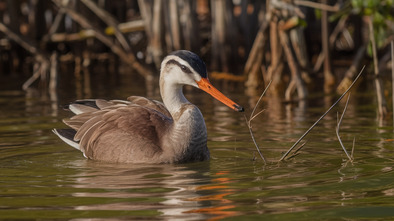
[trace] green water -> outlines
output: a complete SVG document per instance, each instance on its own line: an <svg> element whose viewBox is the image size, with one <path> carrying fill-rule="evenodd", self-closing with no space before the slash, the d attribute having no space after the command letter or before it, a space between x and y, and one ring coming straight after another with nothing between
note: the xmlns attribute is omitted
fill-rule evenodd
<svg viewBox="0 0 394 221"><path fill-rule="evenodd" d="M353 93L341 130L341 134L344 144L350 151L354 137L356 138L353 164L347 161L335 135L336 111L342 111L343 102L331 113L306 137L307 143L297 156L285 162L277 163L278 159L327 108L333 100L318 95L307 102L306 107L294 107L290 110L282 103L269 98L263 102L264 112L252 122L256 139L269 163L265 166L258 156L242 114L236 113L197 90L187 90L187 97L201 108L206 120L212 159L206 162L176 165L129 165L109 164L85 160L81 153L66 145L51 133L51 129L63 127L61 119L70 115L58 106L81 97L77 87L70 87L67 92L59 92L58 100L42 99L17 90L0 90L0 219L64 219L89 220L93 219L148 220L203 220L208 219L245 220L359 220L364 219L381 220L394 219L394 141L393 128L388 120L381 122L377 121L373 94ZM137 83L126 84L122 82L115 91L100 85L93 86L91 97L124 98L131 94L144 95L145 89ZM246 107L250 114L249 97L224 90L226 94Z"/></svg>

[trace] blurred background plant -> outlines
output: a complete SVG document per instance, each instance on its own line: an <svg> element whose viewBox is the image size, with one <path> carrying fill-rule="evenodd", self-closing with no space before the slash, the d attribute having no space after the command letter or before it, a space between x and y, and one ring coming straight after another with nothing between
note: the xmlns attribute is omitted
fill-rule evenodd
<svg viewBox="0 0 394 221"><path fill-rule="evenodd" d="M325 0L317 1L295 0L273 0L269 1L247 0L180 0L129 0L125 1L87 0L54 0L50 1L36 0L19 0L13 1L1 0L0 5L0 78L10 82L10 76L21 78L19 86L24 89L35 88L56 91L57 80L57 71L66 65L74 68L73 76L89 81L87 74L81 74L85 69L89 70L98 62L107 64L114 76L121 70L127 70L129 74L136 73L150 84L157 75L161 60L168 53L174 50L184 49L191 50L202 56L207 63L211 73L211 78L232 84L243 85L247 94L256 97L260 95L266 82L272 79L272 84L266 96L275 96L286 101L298 101L307 98L311 91L321 90L322 93L343 92L350 84L362 65L367 65L367 72L374 72L376 75L366 75L374 79L377 92L383 96L379 101L382 107L386 106L384 88L381 82L390 68L390 43L394 38L394 27L393 23L394 7L393 0L376 1L372 0ZM382 116L388 110L381 110Z"/></svg>

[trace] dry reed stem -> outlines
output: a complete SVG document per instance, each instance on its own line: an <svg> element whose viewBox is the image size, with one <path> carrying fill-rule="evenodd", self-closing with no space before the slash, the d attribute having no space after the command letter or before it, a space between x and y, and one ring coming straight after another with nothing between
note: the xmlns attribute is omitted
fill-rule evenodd
<svg viewBox="0 0 394 221"><path fill-rule="evenodd" d="M353 139L353 144L351 154L351 158L354 159L354 154L355 140L355 136Z"/></svg>
<svg viewBox="0 0 394 221"><path fill-rule="evenodd" d="M254 113L263 96L264 96L270 86L272 82L272 80L270 80L270 81L259 98L252 112L250 118L249 123L250 125L251 120L259 114L260 112L254 116Z"/></svg>
<svg viewBox="0 0 394 221"><path fill-rule="evenodd" d="M304 6L316 9L318 9L333 12L338 12L340 9L339 5L337 4L333 6L326 4L318 3L310 1L298 0L296 0L295 3L296 5L300 6Z"/></svg>
<svg viewBox="0 0 394 221"><path fill-rule="evenodd" d="M379 117L382 119L386 116L387 112L387 106L385 98L383 85L381 79L379 75L378 60L377 49L376 42L374 34L373 18L371 16L368 22L370 40L372 45L372 54L374 67L375 79L375 85L378 104Z"/></svg>
<svg viewBox="0 0 394 221"><path fill-rule="evenodd" d="M292 155L287 158L290 159L300 154L298 152L304 147L307 142L305 142L299 146L292 154Z"/></svg>
<svg viewBox="0 0 394 221"><path fill-rule="evenodd" d="M257 150L261 158L264 162L265 165L266 163L266 161L262 153L261 152L259 147L254 137L254 135L252 131L251 124L250 126L246 116L245 114L244 117L246 121L247 125L248 123L248 127L253 143L254 143Z"/></svg>
<svg viewBox="0 0 394 221"><path fill-rule="evenodd" d="M256 110L256 109L260 102L262 98L265 94L270 86L272 82L272 79L268 84L259 98L255 106L252 111L251 116L250 114L249 121L246 116L245 114L244 116L245 120L248 126L249 131L253 142L254 142L256 148L261 158L264 162L265 165L267 163L266 160L260 150L260 148L257 143L254 137L254 135L252 129L251 121L265 110L262 110L256 114L254 114Z"/></svg>
<svg viewBox="0 0 394 221"><path fill-rule="evenodd" d="M117 44L109 37L95 25L84 15L74 9L70 6L68 2L64 2L60 0L51 0L59 9L61 9L77 23L85 29L90 29L94 34L96 39L97 39L107 46L115 54L122 60L127 64L128 64L142 76L146 79L152 78L152 72L146 68L141 64L140 64L136 58L132 53L128 53L125 49Z"/></svg>
<svg viewBox="0 0 394 221"><path fill-rule="evenodd" d="M127 53L131 52L131 47L125 36L124 36L119 27L119 22L109 13L105 10L101 8L94 2L90 0L81 0L82 3L86 6L105 23L106 23L108 27L112 27L116 38L120 44Z"/></svg>
<svg viewBox="0 0 394 221"><path fill-rule="evenodd" d="M349 93L345 106L340 118L338 120L338 112L337 115L337 119L336 134L340 144L345 153L351 162L353 159L348 153L345 147L344 146L339 134L340 127L345 113L347 109L349 100L350 98L350 93ZM354 149L354 144L353 146L353 148L352 153Z"/></svg>
<svg viewBox="0 0 394 221"><path fill-rule="evenodd" d="M319 122L323 119L334 106L342 99L358 80L362 73L365 68L365 66L364 65L362 69L359 73L355 79L349 87L338 99L320 118L299 138L279 160L279 161L283 161L290 153L300 142Z"/></svg>
<svg viewBox="0 0 394 221"><path fill-rule="evenodd" d="M392 76L392 92L393 108L393 127L394 125L394 42L392 39L391 44L391 60Z"/></svg>

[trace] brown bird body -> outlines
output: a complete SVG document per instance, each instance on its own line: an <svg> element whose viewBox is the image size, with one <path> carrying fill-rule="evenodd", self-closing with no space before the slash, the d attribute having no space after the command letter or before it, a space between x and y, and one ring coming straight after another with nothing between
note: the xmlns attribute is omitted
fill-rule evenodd
<svg viewBox="0 0 394 221"><path fill-rule="evenodd" d="M54 129L54 133L64 141L82 152L86 158L101 161L117 163L179 163L208 160L210 156L207 144L207 132L203 116L196 106L187 101L182 92L183 85L192 85L205 91L235 110L243 112L243 108L233 102L218 91L208 81L205 65L197 55L188 51L176 51L165 58L162 63L160 78L160 91L164 103L142 97L135 96L129 97L126 101L120 100L105 101L100 99L94 100L81 100L69 105L69 109L77 115L63 121L70 129Z"/></svg>

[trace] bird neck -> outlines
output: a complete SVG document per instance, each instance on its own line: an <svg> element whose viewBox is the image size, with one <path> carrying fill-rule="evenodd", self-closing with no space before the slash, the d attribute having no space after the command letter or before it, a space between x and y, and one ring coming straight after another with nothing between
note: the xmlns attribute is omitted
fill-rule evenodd
<svg viewBox="0 0 394 221"><path fill-rule="evenodd" d="M183 86L179 84L171 83L164 83L164 79L160 79L160 91L162 98L164 104L174 119L175 121L176 119L175 115L176 117L181 111L183 106L190 103L185 97L182 90Z"/></svg>

